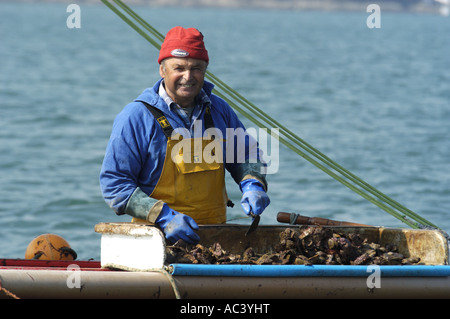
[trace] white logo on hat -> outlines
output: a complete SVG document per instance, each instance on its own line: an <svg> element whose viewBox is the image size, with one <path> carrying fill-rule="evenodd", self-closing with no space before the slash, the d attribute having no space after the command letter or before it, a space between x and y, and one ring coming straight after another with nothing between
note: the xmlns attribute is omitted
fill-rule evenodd
<svg viewBox="0 0 450 319"><path fill-rule="evenodd" d="M189 52L186 51L181 49L175 49L171 51L171 55L175 57L185 57L189 56Z"/></svg>

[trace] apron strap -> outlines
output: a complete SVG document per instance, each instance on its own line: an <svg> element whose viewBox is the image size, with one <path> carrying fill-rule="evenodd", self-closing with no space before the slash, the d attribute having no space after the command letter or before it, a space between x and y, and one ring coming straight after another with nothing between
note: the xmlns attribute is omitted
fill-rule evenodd
<svg viewBox="0 0 450 319"><path fill-rule="evenodd" d="M174 129L173 128L165 116L162 111L151 105L145 102L143 102L144 104L147 108L153 115L163 130L164 133L167 138L170 138Z"/></svg>
<svg viewBox="0 0 450 319"><path fill-rule="evenodd" d="M161 110L143 101L142 101L147 108L153 115L163 130L164 133L167 138L170 138L174 129L173 128ZM211 128L215 126L214 125L209 106L207 106L205 112L204 120L205 122L205 129Z"/></svg>
<svg viewBox="0 0 450 319"><path fill-rule="evenodd" d="M205 110L205 114L204 118L205 124L205 129L208 129L214 127L214 125L209 106L207 106Z"/></svg>

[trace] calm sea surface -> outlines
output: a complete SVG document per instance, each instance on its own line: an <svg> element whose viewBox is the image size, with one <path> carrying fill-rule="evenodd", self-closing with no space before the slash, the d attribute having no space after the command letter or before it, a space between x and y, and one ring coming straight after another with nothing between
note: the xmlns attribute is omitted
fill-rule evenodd
<svg viewBox="0 0 450 319"><path fill-rule="evenodd" d="M210 71L322 152L378 189L448 232L450 226L450 18L440 16L381 12L381 29L369 29L366 24L368 13L269 11L134 7L136 11L163 34L176 25L197 27L203 32L210 55ZM30 4L0 3L0 257L22 258L28 244L35 236L49 232L62 235L78 253L79 259L100 258L100 235L93 231L98 222L129 221L128 217L117 217L105 204L100 192L98 175L114 117L125 105L158 79L157 51L147 42L103 5L81 5L81 29L68 29L66 4ZM285 211L368 224L398 227L407 226L345 187L285 147L280 145L278 172L268 176L271 204L263 215L262 224L276 223L276 212ZM229 211L229 219L243 216L239 203L240 191L228 178L229 195L237 205ZM243 117L248 127L253 124ZM249 223L248 219L235 222Z"/></svg>

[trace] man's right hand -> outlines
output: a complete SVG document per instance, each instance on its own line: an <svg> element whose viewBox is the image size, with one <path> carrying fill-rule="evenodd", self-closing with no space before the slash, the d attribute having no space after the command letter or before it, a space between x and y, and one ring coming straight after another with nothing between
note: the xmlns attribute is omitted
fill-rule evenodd
<svg viewBox="0 0 450 319"><path fill-rule="evenodd" d="M191 244L195 244L199 242L200 238L195 232L199 228L196 222L191 217L184 214L178 212L172 209L164 202L163 208L155 223L162 228L168 240L173 243L181 239L187 243Z"/></svg>

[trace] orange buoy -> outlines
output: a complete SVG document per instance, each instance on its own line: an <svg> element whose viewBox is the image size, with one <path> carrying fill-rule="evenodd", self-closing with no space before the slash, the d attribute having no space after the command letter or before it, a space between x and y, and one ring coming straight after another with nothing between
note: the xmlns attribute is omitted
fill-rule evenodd
<svg viewBox="0 0 450 319"><path fill-rule="evenodd" d="M60 236L53 234L43 234L33 239L29 244L26 250L25 259L53 260L75 260L77 256L76 252L72 249L66 240Z"/></svg>

